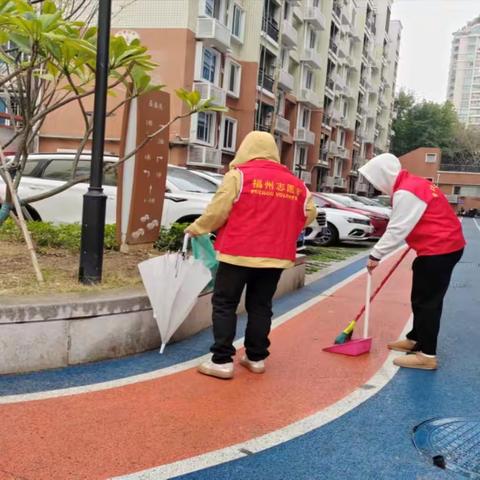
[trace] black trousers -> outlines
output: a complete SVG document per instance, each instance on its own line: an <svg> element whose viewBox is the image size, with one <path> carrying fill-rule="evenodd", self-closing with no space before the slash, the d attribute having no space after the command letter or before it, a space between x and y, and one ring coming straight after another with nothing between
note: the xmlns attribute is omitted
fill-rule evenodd
<svg viewBox="0 0 480 480"><path fill-rule="evenodd" d="M237 317L236 312L243 291L246 285L246 308L248 316L248 321L245 336L245 347L248 358L253 361L259 361L265 359L269 354L268 349L270 342L268 337L271 328L272 308L272 299L283 269L241 267L221 262L217 272L212 302L213 308L213 323L214 343L210 350L213 354L212 361L219 364L232 362L232 357L236 351L233 345L236 329Z"/></svg>
<svg viewBox="0 0 480 480"><path fill-rule="evenodd" d="M463 249L446 255L420 256L413 261L413 282L411 296L411 301L414 318L412 331L407 334L407 338L417 342L415 349L429 355L436 355L437 339L439 331L444 298L449 286L453 269L463 255Z"/></svg>

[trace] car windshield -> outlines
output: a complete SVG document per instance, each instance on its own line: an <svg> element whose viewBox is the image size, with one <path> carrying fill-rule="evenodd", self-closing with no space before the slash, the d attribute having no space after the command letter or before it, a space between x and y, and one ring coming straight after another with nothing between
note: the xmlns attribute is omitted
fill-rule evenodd
<svg viewBox="0 0 480 480"><path fill-rule="evenodd" d="M365 197L358 196L354 195L356 196L352 197L354 200L369 206L373 206L377 207L380 206L378 202L375 201Z"/></svg>
<svg viewBox="0 0 480 480"><path fill-rule="evenodd" d="M322 198L315 195L314 197L314 201L316 205L317 206L322 208L327 207L330 205L326 200Z"/></svg>
<svg viewBox="0 0 480 480"><path fill-rule="evenodd" d="M336 194L327 194L326 197L344 206L351 207L355 207L355 202L351 198L344 196Z"/></svg>
<svg viewBox="0 0 480 480"><path fill-rule="evenodd" d="M188 170L180 168L174 168L168 167L168 181L172 183L177 188L182 191L196 193L215 193L217 189L217 185L205 178L188 171Z"/></svg>

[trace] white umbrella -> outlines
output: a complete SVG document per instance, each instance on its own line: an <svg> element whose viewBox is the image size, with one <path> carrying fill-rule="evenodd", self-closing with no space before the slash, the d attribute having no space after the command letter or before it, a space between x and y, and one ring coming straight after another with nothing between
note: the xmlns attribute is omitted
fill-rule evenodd
<svg viewBox="0 0 480 480"><path fill-rule="evenodd" d="M168 341L185 319L196 304L198 296L211 280L212 276L210 270L200 261L186 255L189 236L185 236L182 252L170 253L141 262L138 267L153 310L153 314L159 329L162 343L160 353L162 353Z"/></svg>

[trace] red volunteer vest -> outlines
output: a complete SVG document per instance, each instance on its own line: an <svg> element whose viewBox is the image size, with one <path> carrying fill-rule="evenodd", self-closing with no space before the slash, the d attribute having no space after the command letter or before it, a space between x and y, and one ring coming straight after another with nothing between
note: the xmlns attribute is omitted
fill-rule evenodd
<svg viewBox="0 0 480 480"><path fill-rule="evenodd" d="M270 258L294 261L296 256L296 242L306 222L305 206L307 191L303 182L292 174L286 167L268 160L258 159L238 167L242 177L242 186L240 194L231 211L227 222L219 231L215 245L217 251L226 255L253 257Z"/></svg>
<svg viewBox="0 0 480 480"><path fill-rule="evenodd" d="M463 249L466 243L463 234L461 224L444 194L432 183L422 178L410 174L407 170L402 170L398 176L393 189L393 193L399 190L409 191L427 204L427 208L420 220L406 239L407 244L416 251L419 256L426 256L447 254Z"/></svg>

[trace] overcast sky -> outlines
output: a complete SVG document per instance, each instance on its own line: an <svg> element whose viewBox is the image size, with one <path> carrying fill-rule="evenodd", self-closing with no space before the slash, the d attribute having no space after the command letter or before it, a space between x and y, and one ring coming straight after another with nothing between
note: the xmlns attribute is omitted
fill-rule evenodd
<svg viewBox="0 0 480 480"><path fill-rule="evenodd" d="M441 102L446 101L447 82L450 57L452 34L480 14L480 0L395 0L392 12L392 18L402 21L403 27L398 75L397 88L404 87L415 92L418 98Z"/></svg>

